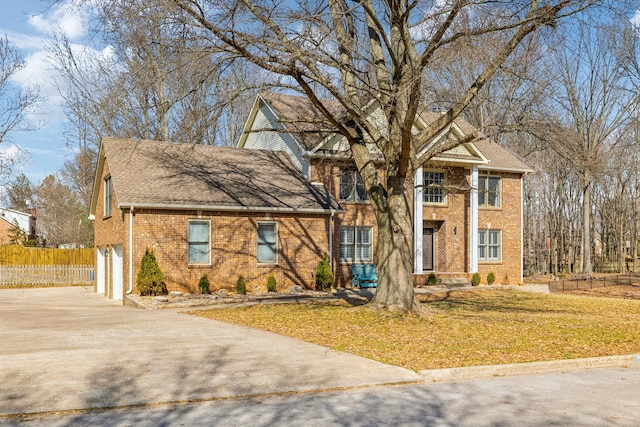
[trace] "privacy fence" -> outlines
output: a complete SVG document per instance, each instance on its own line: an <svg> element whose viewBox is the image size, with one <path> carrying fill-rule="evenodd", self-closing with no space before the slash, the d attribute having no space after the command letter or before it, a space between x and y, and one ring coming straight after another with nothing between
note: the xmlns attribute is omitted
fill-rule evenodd
<svg viewBox="0 0 640 427"><path fill-rule="evenodd" d="M0 246L0 286L16 286L59 285L57 286L92 284L94 276L94 252L92 248L72 249L37 248L27 248L20 246Z"/></svg>
<svg viewBox="0 0 640 427"><path fill-rule="evenodd" d="M640 274L632 273L625 274L607 276L582 278L562 279L547 283L551 292L562 292L578 290L583 290L609 286L630 285L640 286Z"/></svg>

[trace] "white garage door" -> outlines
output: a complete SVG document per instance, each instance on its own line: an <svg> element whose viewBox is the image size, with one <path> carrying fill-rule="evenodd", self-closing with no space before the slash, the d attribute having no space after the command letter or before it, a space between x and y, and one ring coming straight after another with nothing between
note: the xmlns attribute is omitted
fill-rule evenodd
<svg viewBox="0 0 640 427"><path fill-rule="evenodd" d="M105 293L105 248L98 248L97 251L96 279L96 293L104 295Z"/></svg>
<svg viewBox="0 0 640 427"><path fill-rule="evenodd" d="M112 258L113 267L112 265L113 279L113 299L118 300L123 300L123 246L114 246L112 250L113 255Z"/></svg>

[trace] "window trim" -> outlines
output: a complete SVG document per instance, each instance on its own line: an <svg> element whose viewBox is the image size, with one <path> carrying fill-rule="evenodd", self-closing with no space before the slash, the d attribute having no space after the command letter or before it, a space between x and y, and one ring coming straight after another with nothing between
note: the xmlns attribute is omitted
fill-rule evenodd
<svg viewBox="0 0 640 427"><path fill-rule="evenodd" d="M104 217L111 217L113 209L112 205L113 201L113 184L111 175L109 175L104 178L103 182L104 182L103 214Z"/></svg>
<svg viewBox="0 0 640 427"><path fill-rule="evenodd" d="M478 179L478 204L479 208L488 209L500 209L502 205L502 176L494 174L488 173L483 174L479 174ZM496 205L492 205L488 204L489 197L488 196L490 192L488 188L488 182L490 178L497 178L499 181L496 194L498 203ZM484 179L485 181L485 190L480 192L480 182ZM480 202L481 198L484 198L484 203Z"/></svg>
<svg viewBox="0 0 640 427"><path fill-rule="evenodd" d="M338 199L343 202L364 203L369 202L370 198L364 186L364 181L356 168L352 167L341 167L338 183ZM347 198L342 198L343 178L346 175L350 176L352 184L351 192ZM364 192L364 197L359 196L358 187L361 186Z"/></svg>
<svg viewBox="0 0 640 427"><path fill-rule="evenodd" d="M196 219L189 219L187 225L187 264L190 266L207 265L211 265L211 236L212 232L211 227L211 220L198 218ZM190 234L190 225L193 223L203 223L207 224L208 229L207 252L207 261L203 262L195 262L190 259L190 251L192 243L205 243L203 242L192 242Z"/></svg>
<svg viewBox="0 0 640 427"><path fill-rule="evenodd" d="M353 264L362 263L369 263L373 262L373 227L369 226L358 226L347 225L339 227L339 233L338 240L339 244L338 261L342 263L349 263ZM368 239L369 257L365 259L358 257L358 248L365 245L362 243L358 243L358 230L364 230L368 231ZM351 237L354 241L350 244L353 255L351 258L342 256L342 249L344 245L342 238L344 229L351 229L352 231Z"/></svg>
<svg viewBox="0 0 640 427"><path fill-rule="evenodd" d="M502 229L478 229L478 261L485 263L502 263L502 249L503 245L502 238ZM496 245L490 243L490 236L493 232L498 234L498 244ZM498 258L491 258L489 254L490 254L490 247L497 247L498 251ZM485 253L484 257L481 256L481 248L483 248ZM481 242L484 240L484 243Z"/></svg>
<svg viewBox="0 0 640 427"><path fill-rule="evenodd" d="M258 221L256 228L256 260L258 264L263 265L277 265L279 256L279 247L278 242L279 238L278 231L278 223L275 221ZM260 260L259 249L261 244L260 239L260 235L259 231L261 225L272 225L274 228L274 242L272 243L273 247L274 256L273 260L269 260L265 261ZM270 242L266 242L265 244Z"/></svg>
<svg viewBox="0 0 640 427"><path fill-rule="evenodd" d="M429 196L435 197L435 195L428 195L428 187L429 183L427 183L426 174L429 173L440 173L443 175L442 184L446 183L448 176L448 171L443 169L428 168L423 170L423 180L422 203L428 205L444 206L448 205L448 195L444 188L437 189L443 193L437 197L442 197L442 201L438 202L428 201L425 199Z"/></svg>

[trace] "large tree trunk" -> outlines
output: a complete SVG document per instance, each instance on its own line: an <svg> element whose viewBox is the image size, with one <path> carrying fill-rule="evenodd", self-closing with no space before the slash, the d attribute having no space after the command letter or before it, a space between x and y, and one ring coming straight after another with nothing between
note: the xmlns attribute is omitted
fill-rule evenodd
<svg viewBox="0 0 640 427"><path fill-rule="evenodd" d="M416 297L413 286L413 196L413 184L403 191L390 189L388 197L388 209L377 214L378 236L377 250L378 262L378 285L372 304L378 307L406 312L420 312L421 306Z"/></svg>
<svg viewBox="0 0 640 427"><path fill-rule="evenodd" d="M591 172L585 169L583 177L583 223L582 254L582 273L589 276L592 274L591 253L591 216L591 203L590 199L591 191Z"/></svg>

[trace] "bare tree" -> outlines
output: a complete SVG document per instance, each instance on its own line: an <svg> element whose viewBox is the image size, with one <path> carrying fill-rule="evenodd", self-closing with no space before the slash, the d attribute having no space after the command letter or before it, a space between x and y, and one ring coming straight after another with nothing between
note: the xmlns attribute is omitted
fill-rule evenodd
<svg viewBox="0 0 640 427"><path fill-rule="evenodd" d="M377 220L380 282L373 303L385 308L415 311L420 308L412 288L413 196L413 180L416 169L434 156L462 142L449 140L430 144L435 136L459 116L517 47L540 28L556 26L560 19L584 9L595 2L574 0L493 2L463 0L411 2L388 2L369 0L354 2L339 0L290 3L239 1L170 0L183 11L185 22L192 26L214 46L241 57L276 75L288 77L282 84L307 96L329 124L348 141L353 157L370 196ZM506 34L504 41L474 75L473 82L451 101L447 113L432 125L414 133L425 87L424 76L435 56L463 38L472 38L499 32ZM384 118L384 130L369 113L373 104ZM336 114L325 98L342 106L342 112ZM384 160L384 170L376 169L375 160L380 155ZM376 145L376 150L368 149L368 141Z"/></svg>
<svg viewBox="0 0 640 427"><path fill-rule="evenodd" d="M10 43L5 36L0 39L0 143L6 141L10 132L29 130L33 129L33 125L26 119L26 114L30 108L34 107L39 100L39 94L36 88L21 91L15 87L11 80L13 76L25 66L24 61L18 50Z"/></svg>
<svg viewBox="0 0 640 427"><path fill-rule="evenodd" d="M629 91L628 73L621 67L620 52L616 38L619 34L611 28L598 28L594 26L580 25L570 34L565 36L561 49L557 49L552 56L554 65L546 72L556 79L550 94L554 121L549 125L547 140L552 148L570 165L576 168L581 177L582 223L581 271L589 276L592 272L591 254L592 250L591 225L592 205L591 195L594 177L601 175L607 158L607 147L615 146L619 140L617 133L621 132L630 120L638 100L637 94Z"/></svg>
<svg viewBox="0 0 640 427"><path fill-rule="evenodd" d="M6 37L0 37L0 144L9 142L12 132L27 131L35 129L35 125L27 119L27 113L38 104L39 100L38 88L20 89L12 82L12 78L25 66L24 60L19 51L9 41ZM24 156L19 153L15 155L8 155L0 153L0 183L5 184L13 174L15 166L23 160Z"/></svg>
<svg viewBox="0 0 640 427"><path fill-rule="evenodd" d="M60 91L64 98L71 126L68 136L72 145L90 138L96 148L100 137L106 135L127 138L160 140L204 144L227 145L233 144L261 80L260 73L245 66L239 67L234 60L206 44L191 30L172 18L165 1L146 2L139 0L127 1L107 0L95 4L96 22L93 37L95 49L81 49L71 44L62 34L56 37L50 47L52 62L62 78ZM85 0L76 0L77 3L86 4Z"/></svg>
<svg viewBox="0 0 640 427"><path fill-rule="evenodd" d="M33 207L35 188L26 175L20 174L10 183L5 188L4 202L6 203L6 207L23 212L29 213L31 208Z"/></svg>
<svg viewBox="0 0 640 427"><path fill-rule="evenodd" d="M37 188L35 204L38 214L37 226L39 235L43 236L48 244L56 245L66 243L81 244L88 245L92 244L92 234L91 225L86 218L86 211L81 201L76 193L53 175L48 175Z"/></svg>

